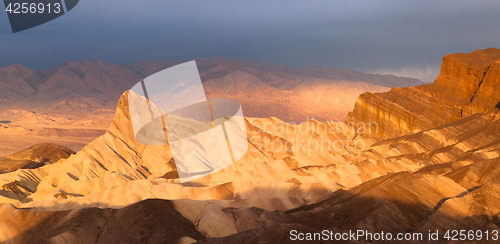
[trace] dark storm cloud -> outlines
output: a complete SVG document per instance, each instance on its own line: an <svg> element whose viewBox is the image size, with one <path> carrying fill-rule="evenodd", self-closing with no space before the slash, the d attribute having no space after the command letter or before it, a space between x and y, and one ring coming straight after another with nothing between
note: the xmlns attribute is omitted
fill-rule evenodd
<svg viewBox="0 0 500 244"><path fill-rule="evenodd" d="M312 65L341 67L366 72L390 73L415 77L430 83L438 74L442 55L457 52L468 52L489 47L500 47L499 1L484 1L472 3L468 1L269 1L226 1L96 0L82 0L77 7L67 14L51 22L33 29L15 34L11 34L6 14L0 14L0 44L2 48L0 62L0 67L18 63L33 69L40 69L52 67L66 61L93 58L114 62L131 63L136 61L162 59L185 60L196 57L237 57L290 66Z"/></svg>

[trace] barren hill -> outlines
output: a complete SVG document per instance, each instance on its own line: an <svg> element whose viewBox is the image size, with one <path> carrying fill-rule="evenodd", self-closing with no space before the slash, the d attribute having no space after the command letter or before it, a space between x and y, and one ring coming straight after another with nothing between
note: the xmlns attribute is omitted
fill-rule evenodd
<svg viewBox="0 0 500 244"><path fill-rule="evenodd" d="M16 102L31 98L35 96L38 88L45 80L41 75L36 72L29 69L21 65L14 65L7 67L0 69L0 104L13 104Z"/></svg>
<svg viewBox="0 0 500 244"><path fill-rule="evenodd" d="M42 166L48 164L54 163L63 158L68 158L71 154L75 154L75 152L71 150L54 144L48 143L43 143L26 149L4 158L0 159L0 173L12 172L22 168L27 169L37 168Z"/></svg>

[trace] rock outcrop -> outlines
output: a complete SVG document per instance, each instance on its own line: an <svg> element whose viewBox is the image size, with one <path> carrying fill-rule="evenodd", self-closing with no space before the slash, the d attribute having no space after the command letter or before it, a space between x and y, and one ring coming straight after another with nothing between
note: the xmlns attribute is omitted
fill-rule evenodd
<svg viewBox="0 0 500 244"><path fill-rule="evenodd" d="M25 169L32 169L40 167L46 164L50 164L55 163L61 159L66 159L71 155L76 153L71 150L55 144L47 143L43 143L26 149L4 158L0 159L0 173L5 173L15 171L22 168Z"/></svg>
<svg viewBox="0 0 500 244"><path fill-rule="evenodd" d="M392 88L388 93L365 93L360 96L353 111L349 113L346 121L356 123L378 122L379 130L370 136L388 138L429 129L466 116L491 110L500 100L500 92L497 88L500 81L500 50L493 48L479 50L466 54L461 53L446 55L443 60L440 74L433 84L402 88Z"/></svg>

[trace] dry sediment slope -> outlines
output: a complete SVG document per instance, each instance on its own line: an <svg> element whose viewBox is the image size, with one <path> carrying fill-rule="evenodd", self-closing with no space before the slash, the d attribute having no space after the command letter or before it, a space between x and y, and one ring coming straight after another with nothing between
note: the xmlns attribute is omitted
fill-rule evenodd
<svg viewBox="0 0 500 244"><path fill-rule="evenodd" d="M0 173L5 173L15 171L22 168L25 169L32 169L40 167L46 164L54 163L62 159L68 158L71 155L76 153L69 149L59 146L55 144L47 143L42 143L26 149L1 159L0 160Z"/></svg>
<svg viewBox="0 0 500 244"><path fill-rule="evenodd" d="M201 243L290 243L290 231L314 232L326 229L336 232L365 229L371 232L412 233L426 233L437 230L468 229L499 230L500 179L498 167L500 162L500 119L496 110L467 117L433 129L392 139L377 141L363 151L335 155L331 152L323 152L307 156L292 148L294 155L285 160L295 159L288 169L285 163L280 163L279 152L266 150L266 143L256 143L260 149L259 154L274 158L261 167L258 162L247 159L236 168L228 169L196 182L183 185L163 178L176 178L172 170L159 178L151 177L132 179L133 173L121 173L122 181L116 175L119 171L102 173L99 177L96 166L77 164L86 156L97 162L96 156L112 149L126 160L131 149L111 144L110 138L105 140L110 147L104 150L96 149L98 140L91 144L94 151L80 152L68 159L33 170L21 170L0 176L3 180L25 177L18 187L29 186L27 178L39 178L33 194L26 196L23 204L13 201L17 206L32 206L31 210L17 210L10 204L1 205L5 211L27 217L12 223L12 214L1 215L0 222L5 230L19 230L18 239L4 231L2 240L19 240L20 244L33 240L64 240L71 243L75 240L95 240L105 233L126 229L130 231L123 241L140 240L152 233L133 234L146 227L155 232L148 224L162 219L164 214L148 215L149 221L130 222L121 220L116 223L114 217L121 211L128 214L137 212L138 206L148 205L146 212L162 213L165 203L150 205L146 199L159 197L167 199L190 198L204 201L173 200L171 213L180 215L194 225L194 230L187 224L175 232L197 240L196 232L203 235ZM318 195L324 200L295 209L290 208L307 203L303 201L287 206L285 200L276 196L295 196L295 201L308 195L299 193L307 180L327 176L321 180L353 186L330 193L326 191ZM270 124L264 126L261 120L253 119L253 125L269 129L267 134L263 132L255 135L270 137L274 136ZM289 184L276 188L276 184L291 176L296 176ZM83 165L96 174L83 179L85 170L78 171ZM140 203L118 210L108 209L98 210L81 207L121 208L140 201ZM62 183L63 174L71 175L73 182ZM111 161L97 161L103 166L112 168ZM328 158L330 164L321 166L320 158ZM88 220L98 224L80 226ZM313 127L309 127L308 134L314 137ZM109 239L120 238L114 234L108 234ZM33 222L24 221L31 215L43 217L29 217ZM110 128L109 133L118 133L116 129ZM282 131L283 138L287 139L287 131ZM103 157L115 160L109 153ZM155 152L150 148L142 151ZM250 174L253 179L245 179Z"/></svg>
<svg viewBox="0 0 500 244"><path fill-rule="evenodd" d="M136 141L132 131L128 109L127 92L120 101L115 118L106 134L88 145L75 155L58 163L31 170L21 170L0 176L0 184L5 185L16 181L32 191L29 196L21 195L14 197L10 194L5 194L1 201L10 202L18 206L31 207L42 209L66 209L79 205L106 206L125 206L147 198L179 199L184 198L219 201L223 206L257 206L272 210L288 209L315 201L340 188L354 186L366 178L375 177L378 173L371 176L359 175L357 166L345 165L347 155L355 149L353 143L347 145L346 141L351 140L354 135L343 123L311 121L301 125L289 125L275 118L267 119L246 119L249 142L249 151L241 160L227 168L211 175L186 184L180 184L169 146L145 146ZM362 139L361 143L368 145L374 142L368 139ZM346 147L340 146L343 140ZM339 141L334 148L334 141ZM347 177L347 171L352 173ZM323 146L318 148L320 142Z"/></svg>
<svg viewBox="0 0 500 244"><path fill-rule="evenodd" d="M394 239L398 233L409 233L410 238L421 238L409 243L449 243L450 239L445 238L446 231L456 230L473 230L474 241L482 238L480 243L492 243L496 241L491 238L500 232L500 172L498 168L500 163L500 122L497 109L485 113L481 113L448 123L433 129L397 138L380 141L368 149L372 160L380 156L379 147L390 148L382 163L411 161L416 164L414 170L392 173L367 181L347 190L341 189L319 202L280 213L280 223L277 221L265 228L257 228L221 238L207 238L198 243L296 243L289 238L298 238L290 234L292 230L298 231L292 233L320 233L324 230L340 233L359 230L366 230L371 233L390 233ZM428 236L429 231L439 231L439 241L429 241ZM365 236L351 242L365 243ZM490 239L486 242L486 230ZM317 239L309 243L316 243L321 240ZM482 232L482 236L476 234L478 230ZM367 156L367 151L361 155ZM448 236L453 237L451 231Z"/></svg>
<svg viewBox="0 0 500 244"><path fill-rule="evenodd" d="M388 138L429 129L466 116L491 110L500 100L500 91L497 86L500 82L500 49L489 48L484 50L477 50L471 53L465 53L450 54L443 57L441 72L433 84L420 85L416 87L392 88L388 93L365 93L360 96L353 111L347 115L347 121L356 123L361 122L377 122L379 126L379 131L371 136L383 138Z"/></svg>
<svg viewBox="0 0 500 244"><path fill-rule="evenodd" d="M496 158L491 160L483 160L464 166L459 166L455 163L426 167L413 173L405 172L391 174L364 183L348 191L340 190L331 195L331 197L319 203L288 211L283 214L284 223L273 225L267 228L257 228L222 238L208 238L197 243L230 243L297 243L298 233L321 233L326 230L336 233L349 233L349 231L363 230L373 234L383 232L385 241L375 241L364 236L351 240L351 243L387 243L389 232L394 240L399 232L405 234L410 239L395 242L412 243L450 243L453 236L452 230L466 230L472 243L495 243L500 229L499 205L500 201L499 175L498 168L500 160ZM433 233L439 230L439 241L430 241L428 235L429 231ZM312 239L303 243L318 243L322 239ZM486 241L486 231L490 237ZM449 239L444 238L447 231ZM301 238L308 238L305 234Z"/></svg>

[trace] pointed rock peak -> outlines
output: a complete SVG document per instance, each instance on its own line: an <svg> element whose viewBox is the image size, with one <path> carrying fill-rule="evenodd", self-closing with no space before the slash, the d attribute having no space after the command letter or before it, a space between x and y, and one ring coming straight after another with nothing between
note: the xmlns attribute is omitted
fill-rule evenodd
<svg viewBox="0 0 500 244"><path fill-rule="evenodd" d="M480 70L484 70L493 63L500 60L500 49L492 48L481 50L476 50L470 53L458 53L446 55L443 59L443 63L447 60L453 61L472 68Z"/></svg>

